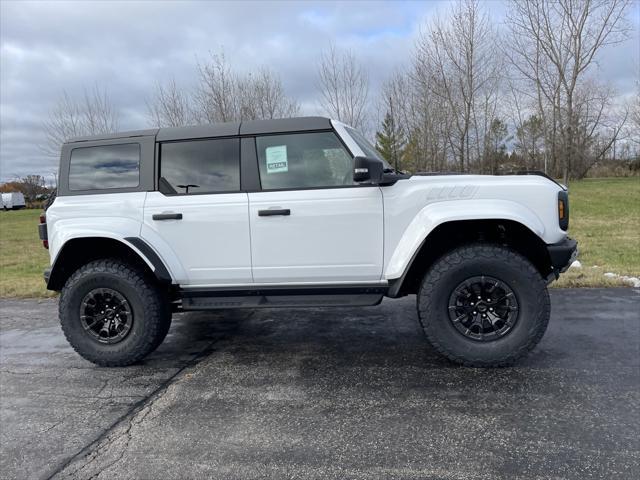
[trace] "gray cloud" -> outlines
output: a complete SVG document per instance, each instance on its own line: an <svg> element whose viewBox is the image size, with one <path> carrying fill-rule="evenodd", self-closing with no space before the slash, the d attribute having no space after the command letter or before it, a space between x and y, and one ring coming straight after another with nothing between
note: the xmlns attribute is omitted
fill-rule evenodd
<svg viewBox="0 0 640 480"><path fill-rule="evenodd" d="M147 124L145 99L151 92L155 81L173 77L186 90L194 86L196 61L222 49L234 68L245 72L263 64L278 72L289 95L297 98L306 114L318 113L316 82L316 65L322 50L332 42L340 47L352 49L369 70L372 86L375 90L393 70L409 61L414 41L421 24L447 2L168 2L26 2L2 1L0 5L0 180L30 173L51 173L56 169L57 159L45 157L38 147L44 140L41 124L64 89L72 95L81 95L84 88L105 87L121 113L123 129L145 128ZM609 50L601 58L599 75L612 81L621 93L629 93L638 75L638 22L640 7L636 2L630 14L635 23L634 39ZM504 5L487 3L497 23L501 21Z"/></svg>

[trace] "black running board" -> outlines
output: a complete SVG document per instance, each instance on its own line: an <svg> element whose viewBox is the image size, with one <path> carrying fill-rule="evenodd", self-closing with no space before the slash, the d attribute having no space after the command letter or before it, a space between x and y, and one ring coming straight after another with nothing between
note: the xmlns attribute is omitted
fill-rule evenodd
<svg viewBox="0 0 640 480"><path fill-rule="evenodd" d="M226 288L206 289L183 289L179 292L182 310L202 310L240 308L315 307L348 306L370 306L379 304L388 290L387 286L381 286L359 285L361 286L328 286L260 287L249 289Z"/></svg>

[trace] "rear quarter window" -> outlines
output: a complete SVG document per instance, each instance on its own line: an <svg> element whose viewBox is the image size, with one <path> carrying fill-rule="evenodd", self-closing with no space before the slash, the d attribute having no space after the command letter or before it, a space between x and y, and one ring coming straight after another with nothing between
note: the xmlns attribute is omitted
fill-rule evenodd
<svg viewBox="0 0 640 480"><path fill-rule="evenodd" d="M140 181L140 147L138 143L121 144L74 148L71 152L69 172L69 189L74 191L81 190L103 190L139 187Z"/></svg>

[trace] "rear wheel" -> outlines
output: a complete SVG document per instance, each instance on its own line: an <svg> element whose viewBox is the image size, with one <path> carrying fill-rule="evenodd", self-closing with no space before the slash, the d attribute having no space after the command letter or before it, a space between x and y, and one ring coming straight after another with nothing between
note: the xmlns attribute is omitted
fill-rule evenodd
<svg viewBox="0 0 640 480"><path fill-rule="evenodd" d="M428 340L438 352L457 363L478 367L496 367L510 365L533 349L541 339L547 327L550 313L550 305L546 284L537 270L525 257L507 248L497 245L475 244L456 249L444 255L427 272L418 293L418 314Z"/></svg>
<svg viewBox="0 0 640 480"><path fill-rule="evenodd" d="M61 326L66 337L76 352L89 361L102 366L125 366L139 361L158 347L164 339L170 327L171 315L167 302L153 281L142 272L120 260L94 260L77 270L67 281L61 293L59 306Z"/></svg>

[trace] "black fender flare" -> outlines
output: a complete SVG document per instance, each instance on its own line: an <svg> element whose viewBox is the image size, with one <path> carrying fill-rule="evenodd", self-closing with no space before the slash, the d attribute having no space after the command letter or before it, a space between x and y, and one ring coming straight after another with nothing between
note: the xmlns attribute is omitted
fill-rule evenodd
<svg viewBox="0 0 640 480"><path fill-rule="evenodd" d="M53 265L44 271L44 278L48 289L57 291L61 289L66 281L73 271L84 263L102 257L94 255L88 256L84 255L79 257L71 254L70 263L61 259L70 257L65 250L71 241L93 241L102 242L104 246L112 248L117 252L135 256L155 277L160 284L172 284L171 274L162 260L149 244L139 237L128 237L121 239L102 237L82 237L69 240L61 249Z"/></svg>
<svg viewBox="0 0 640 480"><path fill-rule="evenodd" d="M126 237L124 239L138 249L154 267L154 274L159 281L163 283L171 283L172 279L170 274L164 263L156 253L145 241L138 237Z"/></svg>

